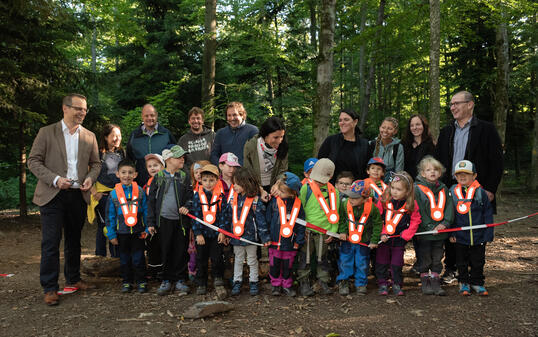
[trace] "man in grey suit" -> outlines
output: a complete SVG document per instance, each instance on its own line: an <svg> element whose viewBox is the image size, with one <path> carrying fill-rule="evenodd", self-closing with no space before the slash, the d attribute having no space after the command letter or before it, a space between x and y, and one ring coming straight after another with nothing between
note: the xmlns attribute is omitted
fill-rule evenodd
<svg viewBox="0 0 538 337"><path fill-rule="evenodd" d="M64 98L62 103L63 117L61 121L41 128L34 141L28 160L28 167L38 180L34 195L33 202L40 207L42 230L40 281L45 293L45 304L50 305L58 305L58 278L60 267L59 249L62 236L62 228L65 235L64 248L64 273L66 286L84 290L92 287L80 279L81 232L86 216L86 209L91 186L96 180L100 170L100 163L96 138L94 134L81 126L88 111L86 98L79 94L70 94Z"/></svg>

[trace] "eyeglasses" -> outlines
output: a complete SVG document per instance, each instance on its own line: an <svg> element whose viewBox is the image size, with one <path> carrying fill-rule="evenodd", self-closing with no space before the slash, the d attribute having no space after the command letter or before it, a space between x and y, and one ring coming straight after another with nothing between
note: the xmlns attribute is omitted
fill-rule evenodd
<svg viewBox="0 0 538 337"><path fill-rule="evenodd" d="M337 184L344 186L351 186L352 184L353 183L341 182L337 182Z"/></svg>
<svg viewBox="0 0 538 337"><path fill-rule="evenodd" d="M69 107L77 111L78 112L82 112L87 113L89 112L89 108L77 107L78 106L66 105Z"/></svg>
<svg viewBox="0 0 538 337"><path fill-rule="evenodd" d="M467 103L471 101L457 101L455 102L451 102L449 105L450 107L460 105L458 104Z"/></svg>

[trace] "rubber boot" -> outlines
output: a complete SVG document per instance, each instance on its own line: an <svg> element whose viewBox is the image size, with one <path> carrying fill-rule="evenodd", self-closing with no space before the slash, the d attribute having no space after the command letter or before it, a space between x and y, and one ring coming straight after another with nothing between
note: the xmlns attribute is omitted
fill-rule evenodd
<svg viewBox="0 0 538 337"><path fill-rule="evenodd" d="M301 296L305 296L305 297L314 295L314 292L309 284L309 281L307 280L302 280L301 279L300 284L299 292Z"/></svg>
<svg viewBox="0 0 538 337"><path fill-rule="evenodd" d="M431 283L431 279L429 275L429 273L421 273L420 276L421 282L422 286L421 284L422 293L425 295L432 295L434 294Z"/></svg>
<svg viewBox="0 0 538 337"><path fill-rule="evenodd" d="M440 277L438 273L432 273L431 280L431 287L434 295L441 296L445 296L446 294L445 289L444 291L441 287L441 281Z"/></svg>

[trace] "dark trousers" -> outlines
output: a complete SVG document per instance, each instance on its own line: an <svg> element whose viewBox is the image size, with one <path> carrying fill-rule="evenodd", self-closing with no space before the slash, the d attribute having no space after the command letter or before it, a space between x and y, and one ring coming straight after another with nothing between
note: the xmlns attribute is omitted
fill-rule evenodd
<svg viewBox="0 0 538 337"><path fill-rule="evenodd" d="M442 259L444 251L444 240L422 240L418 239L417 252L417 259L419 263L417 270L421 273L427 273L430 269L432 273L441 273L443 267L442 263Z"/></svg>
<svg viewBox="0 0 538 337"><path fill-rule="evenodd" d="M415 252L416 259L414 265L413 263L413 268L418 271L421 263L420 259L421 259L419 252L419 248L420 242L419 238L415 236L412 238L413 248Z"/></svg>
<svg viewBox="0 0 538 337"><path fill-rule="evenodd" d="M157 232L153 235L148 236L145 243L146 245L148 261L148 271L150 276L157 279L161 278L163 264L162 264L160 232Z"/></svg>
<svg viewBox="0 0 538 337"><path fill-rule="evenodd" d="M146 268L145 268L144 245L144 240L140 238L140 233L136 233L132 234L118 234L121 276L123 280L123 283L131 283L135 282L138 284L146 281L145 276Z"/></svg>
<svg viewBox="0 0 538 337"><path fill-rule="evenodd" d="M485 277L483 272L485 263L485 253L486 245L485 243L478 245L470 246L457 243L454 243L457 262L458 280L461 283L467 283L467 284L483 286L484 284Z"/></svg>
<svg viewBox="0 0 538 337"><path fill-rule="evenodd" d="M455 244L449 241L449 239L445 239L445 256L444 263L445 271L449 270L452 271L457 271L456 260Z"/></svg>
<svg viewBox="0 0 538 337"><path fill-rule="evenodd" d="M95 255L107 257L107 241L108 243L109 252L111 257L118 258L119 256L119 251L118 247L111 244L106 236L104 235L103 230L106 226L106 208L108 204L108 200L109 194L104 192L95 210L96 212L97 227L96 236L96 244Z"/></svg>
<svg viewBox="0 0 538 337"><path fill-rule="evenodd" d="M163 267L163 280L166 280L174 282L181 280L186 281L188 276L187 273L189 255L187 251L188 247L188 229L184 228L181 222L181 219L176 220L172 220L161 217L159 230L160 232L161 250Z"/></svg>
<svg viewBox="0 0 538 337"><path fill-rule="evenodd" d="M64 248L64 273L66 284L74 284L80 281L80 274L81 232L86 216L86 210L87 206L81 194L80 190L70 189L68 190L62 190L48 203L40 208L42 228L41 256L40 271L40 282L45 292L56 291L59 289L58 280L60 265L60 244L62 237L62 228L65 235Z"/></svg>
<svg viewBox="0 0 538 337"><path fill-rule="evenodd" d="M377 247L376 260L376 277L380 286L389 284L389 279L392 279L393 283L401 286L403 282L402 270L404 261L403 255L404 256L405 246L392 246L388 244L382 243Z"/></svg>
<svg viewBox="0 0 538 337"><path fill-rule="evenodd" d="M211 260L211 273L214 280L216 277L223 278L224 264L222 248L222 245L218 243L218 237L210 238L204 237L205 241L205 245L200 245L196 244L196 283L200 286L207 286L208 272L208 261Z"/></svg>

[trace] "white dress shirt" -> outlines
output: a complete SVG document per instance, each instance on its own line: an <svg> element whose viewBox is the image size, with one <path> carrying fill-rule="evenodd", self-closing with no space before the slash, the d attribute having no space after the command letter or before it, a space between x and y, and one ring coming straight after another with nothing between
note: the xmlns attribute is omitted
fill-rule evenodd
<svg viewBox="0 0 538 337"><path fill-rule="evenodd" d="M80 183L78 180L77 161L78 163L78 151L79 139L80 127L77 127L76 131L72 135L69 131L69 129L63 120L61 122L66 147L67 163L67 173L66 178L75 181L70 188L80 188ZM61 176L57 176L54 181L54 185L57 186L57 181Z"/></svg>

